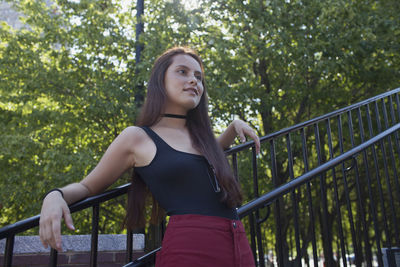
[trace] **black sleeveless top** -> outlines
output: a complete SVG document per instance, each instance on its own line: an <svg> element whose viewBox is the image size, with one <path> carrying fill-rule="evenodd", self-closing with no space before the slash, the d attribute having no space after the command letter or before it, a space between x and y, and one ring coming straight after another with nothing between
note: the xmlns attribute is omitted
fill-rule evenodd
<svg viewBox="0 0 400 267"><path fill-rule="evenodd" d="M210 171L210 166L204 156L180 151L176 150L170 146L158 135L154 131L147 127L141 127L154 142L156 147L156 154L152 161L148 165L134 168L135 173L146 183L155 198L168 215L189 214L195 214L224 217L230 219L238 219L236 208L228 208L225 204L220 201L220 193L216 193L216 188L214 176Z"/></svg>

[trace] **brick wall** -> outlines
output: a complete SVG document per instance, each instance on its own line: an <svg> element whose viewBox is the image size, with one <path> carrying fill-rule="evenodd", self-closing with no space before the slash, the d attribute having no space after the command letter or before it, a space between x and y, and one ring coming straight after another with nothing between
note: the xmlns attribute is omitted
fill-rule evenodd
<svg viewBox="0 0 400 267"><path fill-rule="evenodd" d="M39 254L14 254L12 261L12 267L47 267L49 262L50 254L37 253ZM72 266L83 267L89 267L90 259L90 252L76 252L74 253L68 252L66 253L59 253L58 255L57 266L62 267L68 267ZM97 267L121 267L126 264L126 260L125 262L126 255L125 251L114 251L110 252L98 252L98 256ZM142 252L133 252L133 258L135 259L145 254ZM0 262L3 263L4 261L4 257L2 254L0 257Z"/></svg>
<svg viewBox="0 0 400 267"><path fill-rule="evenodd" d="M47 267L50 259L50 253L49 249L45 249L41 244L38 236L17 236L15 240L14 253L12 260L12 266L17 267ZM63 267L72 266L84 267L89 266L90 260L90 235L75 235L73 236L63 236L63 252L58 253L57 266ZM97 262L99 267L120 267L126 264L126 235L99 235ZM134 236L133 240L133 259L144 255L144 236L139 234ZM0 263L4 263L4 257L5 239L0 240Z"/></svg>

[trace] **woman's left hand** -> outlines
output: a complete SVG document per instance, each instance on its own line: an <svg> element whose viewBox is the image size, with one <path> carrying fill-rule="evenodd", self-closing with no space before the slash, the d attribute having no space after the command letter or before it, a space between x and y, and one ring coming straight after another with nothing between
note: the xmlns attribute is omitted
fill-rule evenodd
<svg viewBox="0 0 400 267"><path fill-rule="evenodd" d="M260 150L260 142L259 138L256 133L255 130L246 123L243 121L239 119L235 119L232 123L233 127L234 127L235 131L239 138L242 143L244 143L246 140L246 136L247 136L254 140L256 151L257 154L259 154Z"/></svg>

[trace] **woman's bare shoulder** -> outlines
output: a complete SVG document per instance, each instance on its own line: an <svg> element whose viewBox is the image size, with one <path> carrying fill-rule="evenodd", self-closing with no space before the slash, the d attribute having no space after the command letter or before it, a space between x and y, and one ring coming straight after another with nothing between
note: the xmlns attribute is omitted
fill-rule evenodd
<svg viewBox="0 0 400 267"><path fill-rule="evenodd" d="M126 141L125 144L128 148L133 158L134 166L144 166L150 163L156 152L156 148L154 143L143 129L139 127L134 126L130 126L123 130L121 134Z"/></svg>
<svg viewBox="0 0 400 267"><path fill-rule="evenodd" d="M141 143L145 139L147 135L143 129L137 126L130 126L126 128L120 133L120 137L132 145L137 145Z"/></svg>

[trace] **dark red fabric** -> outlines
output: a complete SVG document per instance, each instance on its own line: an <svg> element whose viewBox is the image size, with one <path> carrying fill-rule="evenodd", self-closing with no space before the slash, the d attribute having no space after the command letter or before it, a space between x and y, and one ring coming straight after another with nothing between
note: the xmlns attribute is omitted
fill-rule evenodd
<svg viewBox="0 0 400 267"><path fill-rule="evenodd" d="M214 266L219 267L255 267L254 258L245 233L243 225L240 220L231 220L226 218L210 216L187 214L189 215L177 215L171 216L166 231L162 244L162 249L158 252L156 260L156 267L210 267Z"/></svg>

